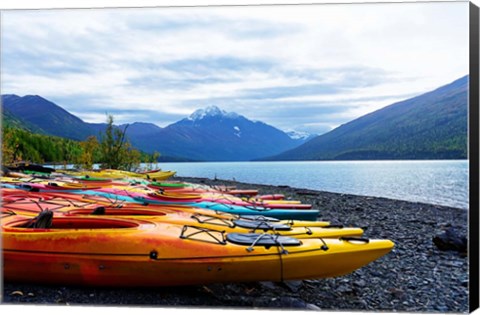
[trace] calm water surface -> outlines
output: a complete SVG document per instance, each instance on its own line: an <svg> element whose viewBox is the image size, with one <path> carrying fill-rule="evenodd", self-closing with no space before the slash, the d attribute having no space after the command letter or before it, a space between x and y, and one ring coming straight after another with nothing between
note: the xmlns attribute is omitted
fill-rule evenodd
<svg viewBox="0 0 480 315"><path fill-rule="evenodd" d="M214 162L192 163L162 163L158 166L165 170L176 170L178 176L201 177L225 179L234 179L241 182L276 185L284 185L332 192L381 197L443 205L468 209L468 160L435 161L330 161L286 162Z"/></svg>

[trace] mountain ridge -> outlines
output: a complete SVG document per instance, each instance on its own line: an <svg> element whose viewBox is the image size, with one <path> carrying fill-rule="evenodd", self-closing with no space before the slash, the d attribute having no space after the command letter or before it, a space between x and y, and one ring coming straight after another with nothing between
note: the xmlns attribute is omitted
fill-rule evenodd
<svg viewBox="0 0 480 315"><path fill-rule="evenodd" d="M246 117L233 112L227 112L214 105L198 109L188 116L163 128L151 123L135 122L128 125L127 136L134 147L148 153L160 152L162 156L183 161L309 160L396 159L436 159L467 158L467 141L468 112L467 103L468 75L428 92L406 100L400 101L346 123L325 134L313 137L290 131L285 132L263 122L250 120ZM90 135L98 136L105 128L107 124L97 123L87 123L50 101L38 95L29 95L21 97L13 94L6 94L1 97L3 107L3 119L6 125L22 126L33 132L79 140L83 140ZM117 126L124 129L127 124Z"/></svg>
<svg viewBox="0 0 480 315"><path fill-rule="evenodd" d="M3 109L9 112L17 118L43 131L48 135L58 136L75 140L84 140L91 132L91 127L76 116L70 113L61 107L50 101L38 95L28 95L21 97L11 94L4 96L2 94L2 104Z"/></svg>
<svg viewBox="0 0 480 315"><path fill-rule="evenodd" d="M171 160L225 161L232 160L248 160L282 152L303 143L304 139L293 139L281 130L261 122L252 121L243 116L233 112L227 112L214 105L196 110L189 116L163 128L151 123L138 122L118 125L119 129L126 130L126 134L134 147L148 153L159 152L165 156L169 156ZM38 95L27 95L22 97L12 94L2 95L4 115L4 120L16 126L23 126L30 130L47 135L58 136L81 141L91 135L98 136L105 131L106 124L98 123L87 123L62 108L58 105Z"/></svg>
<svg viewBox="0 0 480 315"><path fill-rule="evenodd" d="M428 92L406 100L395 103L350 121L293 149L275 156L267 157L260 160L342 160L365 159L396 159L467 158L467 111L468 77L467 75L448 84Z"/></svg>

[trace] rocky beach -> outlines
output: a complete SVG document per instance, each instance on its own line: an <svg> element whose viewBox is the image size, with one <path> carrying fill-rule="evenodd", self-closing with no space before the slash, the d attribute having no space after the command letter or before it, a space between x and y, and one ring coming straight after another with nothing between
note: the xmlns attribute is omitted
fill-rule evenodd
<svg viewBox="0 0 480 315"><path fill-rule="evenodd" d="M215 284L184 287L152 288L98 288L53 286L4 282L2 304L102 305L192 307L202 307L278 309L306 309L311 310L433 312L450 313L468 312L469 286L468 276L469 272L468 255L457 247L446 251L437 240L434 244L434 238L447 231L459 239L467 238L468 220L468 210L441 206L373 197L360 196L301 189L285 186L269 186L214 179L178 177L174 179L211 185L231 185L241 188L258 189L261 194L283 194L288 198L311 204L321 212L318 219L345 226L363 227L365 237L373 239L391 239L396 246L389 254L349 275L329 279L290 281L280 283L268 282Z"/></svg>

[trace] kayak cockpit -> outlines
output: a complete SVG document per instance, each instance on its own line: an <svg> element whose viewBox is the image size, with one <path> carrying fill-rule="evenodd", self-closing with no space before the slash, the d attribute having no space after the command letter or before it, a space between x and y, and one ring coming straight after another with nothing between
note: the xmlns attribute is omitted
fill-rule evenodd
<svg viewBox="0 0 480 315"><path fill-rule="evenodd" d="M4 224L2 229L5 231L10 231L21 232L22 230L27 231L75 230L117 229L138 228L142 225L138 222L128 220L124 220L113 218L72 217L54 217L50 215L51 211L42 211L37 217L31 218L27 218L23 217Z"/></svg>
<svg viewBox="0 0 480 315"><path fill-rule="evenodd" d="M104 215L109 216L165 216L166 213L158 210L150 209L146 209L136 208L132 209L124 208L112 208L98 207L94 209L79 209L69 210L66 215L96 215L100 216Z"/></svg>

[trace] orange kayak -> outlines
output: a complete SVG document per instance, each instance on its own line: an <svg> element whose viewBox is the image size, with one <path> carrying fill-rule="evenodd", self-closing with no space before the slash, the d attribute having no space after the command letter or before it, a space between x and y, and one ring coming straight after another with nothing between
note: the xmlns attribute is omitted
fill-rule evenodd
<svg viewBox="0 0 480 315"><path fill-rule="evenodd" d="M48 228L29 227L32 218L6 214L2 217L3 259L4 280L9 281L49 283L67 285L112 286L160 286L204 284L218 282L280 281L286 280L333 277L349 273L383 256L392 249L393 244L390 240L340 239L297 239L293 237L252 233L226 233L222 230L202 229L197 227L176 225L136 219L77 217L53 217Z"/></svg>

